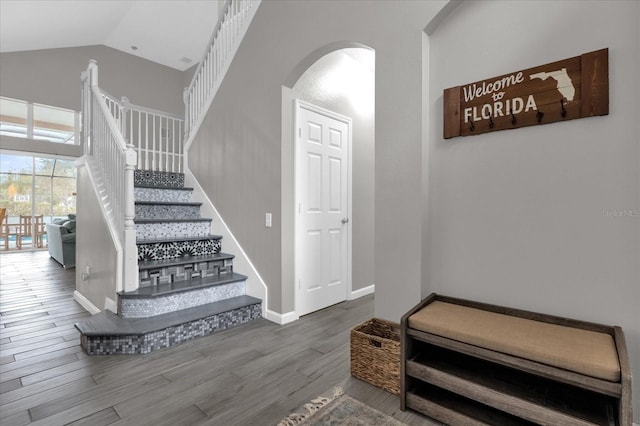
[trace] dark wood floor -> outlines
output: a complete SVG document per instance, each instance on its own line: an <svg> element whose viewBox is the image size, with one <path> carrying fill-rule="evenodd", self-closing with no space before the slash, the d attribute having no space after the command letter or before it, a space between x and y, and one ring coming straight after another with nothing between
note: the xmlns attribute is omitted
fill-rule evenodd
<svg viewBox="0 0 640 426"><path fill-rule="evenodd" d="M272 425L310 400L337 385L343 386L346 393L410 425L435 425L417 414L399 411L399 398L349 376L349 329L373 315L373 296L341 304L307 316L283 327L263 320L144 356L88 356L82 352L73 323L89 315L72 298L76 272L64 270L44 252L0 254L0 423L4 426L33 424L52 425L257 425Z"/></svg>

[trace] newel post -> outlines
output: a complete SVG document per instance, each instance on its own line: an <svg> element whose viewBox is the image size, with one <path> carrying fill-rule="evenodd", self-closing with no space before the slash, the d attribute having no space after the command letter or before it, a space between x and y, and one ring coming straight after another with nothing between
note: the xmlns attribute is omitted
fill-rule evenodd
<svg viewBox="0 0 640 426"><path fill-rule="evenodd" d="M131 142L129 136L130 132L128 130L128 122L131 106L131 104L128 98L123 96L120 103L121 108L119 120L120 129L121 133L125 140L128 144Z"/></svg>
<svg viewBox="0 0 640 426"><path fill-rule="evenodd" d="M89 81L91 86L98 86L98 70L97 61L93 59L90 59L88 68L89 70Z"/></svg>
<svg viewBox="0 0 640 426"><path fill-rule="evenodd" d="M86 71L81 73L82 87L83 94L82 101L82 125L81 142L83 145L83 155L93 155L93 142L94 138L93 117L93 96L92 87L98 85L98 68L96 60L90 58L89 63Z"/></svg>
<svg viewBox="0 0 640 426"><path fill-rule="evenodd" d="M133 145L128 144L126 151L126 161L125 168L126 180L124 234L124 291L134 291L139 287L138 277L137 248L136 243L136 230L134 220L135 215L134 192L134 173L137 163L137 156Z"/></svg>

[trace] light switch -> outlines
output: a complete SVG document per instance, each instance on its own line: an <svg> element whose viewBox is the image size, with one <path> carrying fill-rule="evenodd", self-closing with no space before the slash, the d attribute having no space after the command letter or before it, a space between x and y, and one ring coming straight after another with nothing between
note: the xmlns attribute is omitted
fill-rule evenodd
<svg viewBox="0 0 640 426"><path fill-rule="evenodd" d="M270 228L271 226L272 228L272 214L270 213L266 213L265 216L265 226Z"/></svg>

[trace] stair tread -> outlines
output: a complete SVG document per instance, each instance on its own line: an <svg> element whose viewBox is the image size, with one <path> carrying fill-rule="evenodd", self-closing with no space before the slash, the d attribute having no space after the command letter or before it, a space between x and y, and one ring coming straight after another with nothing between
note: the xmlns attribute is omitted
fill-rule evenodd
<svg viewBox="0 0 640 426"><path fill-rule="evenodd" d="M261 303L260 299L244 295L208 304L147 318L122 318L109 311L103 311L74 325L85 336L119 336L141 335L175 326L244 307Z"/></svg>
<svg viewBox="0 0 640 426"><path fill-rule="evenodd" d="M210 234L205 236L189 236L171 237L161 238L141 239L137 239L136 244L150 244L166 242L187 241L217 240L221 240L223 237L219 235Z"/></svg>
<svg viewBox="0 0 640 426"><path fill-rule="evenodd" d="M203 204L200 202L180 202L152 201L135 201L136 206L137 205L153 205L172 206L176 205L177 206L200 206Z"/></svg>
<svg viewBox="0 0 640 426"><path fill-rule="evenodd" d="M210 218L204 218L182 219L167 218L161 219L153 219L135 218L133 223L140 224L166 223L174 223L197 222L210 222L213 220Z"/></svg>
<svg viewBox="0 0 640 426"><path fill-rule="evenodd" d="M143 270L174 266L192 263L206 262L211 261L233 259L235 255L220 252L220 253L195 256L184 256L176 258L139 261L138 264L138 269Z"/></svg>
<svg viewBox="0 0 640 426"><path fill-rule="evenodd" d="M118 292L120 298L152 298L199 289L227 284L246 280L247 276L233 272L219 275L200 278L193 278L189 280L160 284L153 286L142 287L130 292Z"/></svg>
<svg viewBox="0 0 640 426"><path fill-rule="evenodd" d="M134 185L134 188L142 188L157 189L174 190L178 190L193 191L193 187L168 187L164 186L144 185Z"/></svg>

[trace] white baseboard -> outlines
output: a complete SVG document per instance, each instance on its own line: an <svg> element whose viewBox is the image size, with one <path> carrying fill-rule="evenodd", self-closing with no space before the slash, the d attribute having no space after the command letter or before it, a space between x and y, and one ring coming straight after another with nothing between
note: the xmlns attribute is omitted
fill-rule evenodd
<svg viewBox="0 0 640 426"><path fill-rule="evenodd" d="M282 325L298 320L299 318L295 311L291 311L283 314L278 313L267 309L266 312L265 318L277 324Z"/></svg>
<svg viewBox="0 0 640 426"><path fill-rule="evenodd" d="M91 303L86 297L76 290L75 289L73 296L74 300L80 304L83 308L93 315L98 313L102 311L101 310Z"/></svg>
<svg viewBox="0 0 640 426"><path fill-rule="evenodd" d="M265 318L275 323L282 325L298 320L299 318L295 311L291 311L283 314L278 313L267 309L265 313ZM374 293L375 289L375 285L371 285L364 288L353 291L350 293L348 300L352 300Z"/></svg>
<svg viewBox="0 0 640 426"><path fill-rule="evenodd" d="M372 285L356 290L352 291L350 295L348 300L353 300L370 294L374 293L375 289L375 285L373 283Z"/></svg>
<svg viewBox="0 0 640 426"><path fill-rule="evenodd" d="M213 203L200 184L188 167L187 154L185 150L185 158L184 162L185 168L185 184L193 188L192 201L196 202L199 201L203 203L201 207L201 215L212 219L212 229L216 229L215 233L222 236L226 251L235 255L233 262L234 270L241 271L248 277L246 283L245 294L262 300L262 311L263 317L279 324L268 311L268 288L257 269L252 262L216 208ZM273 312L273 314L280 315Z"/></svg>

